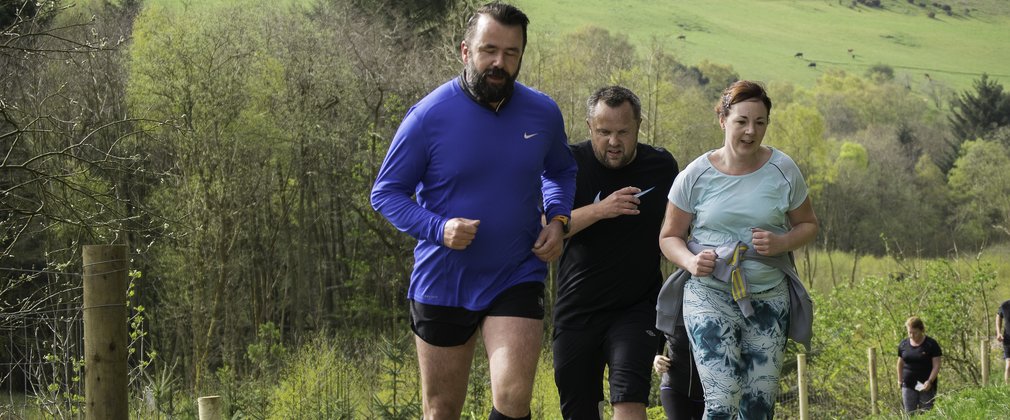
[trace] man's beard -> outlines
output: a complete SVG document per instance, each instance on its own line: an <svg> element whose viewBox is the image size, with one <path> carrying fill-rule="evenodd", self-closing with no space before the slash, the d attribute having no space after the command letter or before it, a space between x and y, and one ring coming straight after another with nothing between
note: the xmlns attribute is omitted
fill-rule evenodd
<svg viewBox="0 0 1010 420"><path fill-rule="evenodd" d="M466 82L477 100L481 102L492 103L500 102L511 94L514 89L515 76L509 74L504 69L491 67L482 72L478 72L472 62L466 64ZM496 76L504 79L504 83L497 85L491 83L487 81L488 76Z"/></svg>

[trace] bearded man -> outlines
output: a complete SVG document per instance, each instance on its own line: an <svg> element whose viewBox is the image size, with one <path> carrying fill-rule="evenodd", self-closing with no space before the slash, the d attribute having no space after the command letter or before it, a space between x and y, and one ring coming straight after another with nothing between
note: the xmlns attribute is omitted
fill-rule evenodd
<svg viewBox="0 0 1010 420"><path fill-rule="evenodd" d="M435 89L409 110L392 141L371 193L371 205L399 229L417 239L408 297L421 377L424 418L460 418L465 398L477 337L481 336L489 363L493 404L489 419L530 418L530 402L543 333L543 300L547 263L559 258L571 211L577 167L568 146L561 112L555 102L544 94L516 82L525 48L528 17L515 7L497 2L483 6L470 17L461 47L463 74Z"/></svg>

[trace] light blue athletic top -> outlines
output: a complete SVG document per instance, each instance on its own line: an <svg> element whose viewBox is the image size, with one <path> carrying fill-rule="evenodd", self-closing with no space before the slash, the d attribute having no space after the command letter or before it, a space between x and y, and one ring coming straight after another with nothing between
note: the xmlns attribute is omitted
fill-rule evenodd
<svg viewBox="0 0 1010 420"><path fill-rule="evenodd" d="M753 247L751 228L755 227L781 234L789 231L791 227L786 213L799 207L806 199L808 192L806 184L795 162L787 155L772 147L772 157L756 171L745 175L728 175L717 170L709 159L712 151L706 152L691 163L676 178L668 197L673 204L682 210L693 215L691 234L699 243L714 247L729 241L741 241ZM743 265L752 294L771 289L783 280L784 274L781 270L753 261L744 260ZM729 291L729 284L705 276L701 281L707 285Z"/></svg>

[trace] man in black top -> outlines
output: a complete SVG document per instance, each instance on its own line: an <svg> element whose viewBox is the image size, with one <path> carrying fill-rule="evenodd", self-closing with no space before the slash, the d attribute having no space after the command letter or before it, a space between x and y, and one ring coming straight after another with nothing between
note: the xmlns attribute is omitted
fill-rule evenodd
<svg viewBox="0 0 1010 420"><path fill-rule="evenodd" d="M630 90L615 85L597 90L587 101L587 121L591 139L571 147L579 167L574 204L565 250L560 261L553 341L555 380L560 396L562 415L567 419L599 419L603 397L602 380L605 366L609 368L610 398L616 419L645 419L650 387L652 360L661 339L654 326L656 299L662 283L658 238L670 188L678 170L677 163L667 150L637 143L638 132L642 118L640 100Z"/></svg>
<svg viewBox="0 0 1010 420"><path fill-rule="evenodd" d="M1010 334L1010 300L1006 300L1000 305L997 314L997 320L996 324L997 332L997 341L1001 343L1003 347L1005 365L1004 372L1004 383L1010 383L1010 337L1007 336Z"/></svg>

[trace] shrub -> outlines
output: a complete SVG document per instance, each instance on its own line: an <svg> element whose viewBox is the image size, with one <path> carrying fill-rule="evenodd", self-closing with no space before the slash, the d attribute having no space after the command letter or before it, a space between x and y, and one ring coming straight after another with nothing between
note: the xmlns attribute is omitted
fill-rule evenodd
<svg viewBox="0 0 1010 420"><path fill-rule="evenodd" d="M878 82L889 81L894 79L894 72L893 67L885 64L875 64L866 70L865 76L868 78Z"/></svg>
<svg viewBox="0 0 1010 420"><path fill-rule="evenodd" d="M971 389L955 392L938 394L933 410L927 412L917 417L922 420L941 419L988 419L1005 418L1007 412L1010 412L1010 388L1001 386ZM884 420L908 418L909 417L895 414L893 415L883 416L879 418Z"/></svg>
<svg viewBox="0 0 1010 420"><path fill-rule="evenodd" d="M417 376L416 370L410 368L417 365L412 352L413 335L409 333L391 336L382 335L377 344L377 349L383 356L380 366L381 389L373 391L370 409L370 417L392 420L403 419L403 420L421 418L422 409L418 391L420 387L416 380Z"/></svg>
<svg viewBox="0 0 1010 420"><path fill-rule="evenodd" d="M980 263L970 265L945 260L911 263L898 260L897 275L870 277L850 287L834 288L828 296L814 294L816 312L814 344L808 357L811 392L826 400L814 407L818 409L831 409L834 413L818 413L812 418L827 418L845 410L849 416L864 416L869 412L866 402L866 361L868 348L876 348L879 380L886 377L891 384L897 345L905 336L903 324L907 316L918 315L926 322L926 334L939 342L944 352L941 386L946 392L978 386L980 375L976 353L979 343L976 337L990 333L985 321L996 282L996 272L991 265ZM880 400L884 412L900 410L900 396L894 386L880 386Z"/></svg>
<svg viewBox="0 0 1010 420"><path fill-rule="evenodd" d="M351 389L356 384L370 383L373 379L355 378L359 371L355 364L338 354L327 340L319 339L304 345L290 361L269 397L269 408L266 418L271 419L322 418L342 419L356 417Z"/></svg>

